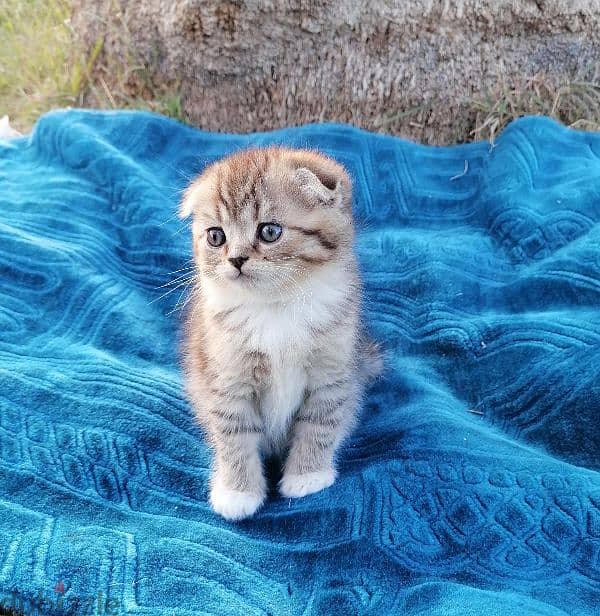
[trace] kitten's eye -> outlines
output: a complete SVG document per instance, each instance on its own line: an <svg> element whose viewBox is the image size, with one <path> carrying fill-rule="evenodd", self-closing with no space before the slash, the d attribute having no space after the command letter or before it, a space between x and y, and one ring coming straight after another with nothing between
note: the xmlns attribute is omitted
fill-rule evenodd
<svg viewBox="0 0 600 616"><path fill-rule="evenodd" d="M281 236L282 232L282 228L279 224L273 223L267 223L265 224L261 224L258 229L258 234L261 240L265 242L270 243L275 242Z"/></svg>
<svg viewBox="0 0 600 616"><path fill-rule="evenodd" d="M214 227L207 230L207 240L208 244L214 247L218 247L224 244L226 240L225 234L222 228L218 227Z"/></svg>

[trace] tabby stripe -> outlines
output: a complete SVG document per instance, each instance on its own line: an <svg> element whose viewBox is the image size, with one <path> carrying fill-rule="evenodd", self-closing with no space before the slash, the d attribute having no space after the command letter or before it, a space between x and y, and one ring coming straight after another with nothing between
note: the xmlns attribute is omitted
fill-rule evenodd
<svg viewBox="0 0 600 616"><path fill-rule="evenodd" d="M217 427L220 434L232 435L245 434L257 434L262 432L261 427L254 425L248 425L233 423L219 423L214 425Z"/></svg>
<svg viewBox="0 0 600 616"><path fill-rule="evenodd" d="M209 387L209 391L212 396L221 401L223 405L225 400L230 403L233 401L247 401L247 396L243 393L238 393L238 394L230 392L224 393L222 389L213 387ZM235 417L235 415L214 409L208 412L221 416L226 417ZM209 377L214 381L219 379L219 375L213 372Z"/></svg>
<svg viewBox="0 0 600 616"><path fill-rule="evenodd" d="M320 411L320 415L322 416L326 414L330 416L340 409L343 405L347 403L349 397L345 396L340 398L326 398L318 400L309 401L310 406L312 406L316 411Z"/></svg>
<svg viewBox="0 0 600 616"><path fill-rule="evenodd" d="M235 205L236 212L242 209L242 208L251 196L256 202L256 193L255 178L251 177L249 180L249 186L240 196L236 196Z"/></svg>
<svg viewBox="0 0 600 616"><path fill-rule="evenodd" d="M305 413L297 416L296 420L316 425L332 427L336 427L342 423L342 419L341 415L336 413L348 399L344 399L336 403L334 403L330 406L324 409L325 413L317 414L318 410L313 414L309 414Z"/></svg>
<svg viewBox="0 0 600 616"><path fill-rule="evenodd" d="M334 388L344 388L344 386L348 385L352 382L348 378L344 378L338 380L329 382L319 386L311 390L310 395L313 396L318 392L325 390L329 391Z"/></svg>
<svg viewBox="0 0 600 616"><path fill-rule="evenodd" d="M342 423L342 419L325 418L319 419L306 416L297 417L297 421L301 421L311 425L315 427L330 428L336 428Z"/></svg>
<svg viewBox="0 0 600 616"><path fill-rule="evenodd" d="M228 427L221 426L220 431L224 434L229 436L233 435L252 434L257 434L261 433L261 429L257 427L239 426L226 426Z"/></svg>
<svg viewBox="0 0 600 616"><path fill-rule="evenodd" d="M256 193L256 186L253 187L254 209L254 221L258 223L259 217L259 209L260 205L259 200Z"/></svg>
<svg viewBox="0 0 600 616"><path fill-rule="evenodd" d="M326 439L322 439L316 438L314 441L321 449L326 450L330 448L336 441L338 439L334 438Z"/></svg>
<svg viewBox="0 0 600 616"><path fill-rule="evenodd" d="M223 421L232 423L235 422L239 423L243 423L242 418L237 415L229 413L214 408L208 411L209 415L217 416L216 417Z"/></svg>
<svg viewBox="0 0 600 616"><path fill-rule="evenodd" d="M328 250L333 250L337 249L338 245L333 241L325 236L322 232L318 230L295 226L288 227L293 230L297 231L307 236L314 237L318 240L322 247Z"/></svg>
<svg viewBox="0 0 600 616"><path fill-rule="evenodd" d="M224 205L226 209L229 209L230 207L226 199L225 198L223 191L223 185L221 181L221 178L218 178L218 195L220 202Z"/></svg>
<svg viewBox="0 0 600 616"><path fill-rule="evenodd" d="M226 319L235 312L238 311L236 307L221 311L214 313L213 317L219 324L223 325Z"/></svg>
<svg viewBox="0 0 600 616"><path fill-rule="evenodd" d="M313 257L309 257L304 255L293 255L300 260L310 264L321 265L329 261L327 260L329 259Z"/></svg>

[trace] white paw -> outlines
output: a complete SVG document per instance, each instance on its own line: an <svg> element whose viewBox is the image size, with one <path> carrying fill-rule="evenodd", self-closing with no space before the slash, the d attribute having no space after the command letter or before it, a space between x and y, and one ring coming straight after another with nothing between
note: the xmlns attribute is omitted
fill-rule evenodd
<svg viewBox="0 0 600 616"><path fill-rule="evenodd" d="M265 500L265 494L258 494L233 490L225 487L218 482L211 488L210 497L210 503L213 510L228 520L235 521L243 519L252 516Z"/></svg>
<svg viewBox="0 0 600 616"><path fill-rule="evenodd" d="M302 474L284 474L279 484L279 490L281 495L285 497L292 498L302 497L319 491L330 486L334 483L336 476L336 471L332 469L321 471Z"/></svg>

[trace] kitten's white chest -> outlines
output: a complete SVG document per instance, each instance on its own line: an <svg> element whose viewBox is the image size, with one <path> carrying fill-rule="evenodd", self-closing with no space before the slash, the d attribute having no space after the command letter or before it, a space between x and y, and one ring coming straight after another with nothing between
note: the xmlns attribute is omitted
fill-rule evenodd
<svg viewBox="0 0 600 616"><path fill-rule="evenodd" d="M307 373L305 368L311 339L308 323L298 315L284 309L271 309L255 312L248 321L251 342L252 346L267 356L269 361L269 377L259 396L259 405L266 442L266 449L273 451L281 448L285 443L292 418L302 403L308 383Z"/></svg>
<svg viewBox="0 0 600 616"><path fill-rule="evenodd" d="M271 373L268 386L261 393L259 401L265 437L267 441L266 448L270 450L276 450L285 444L286 439L292 418L302 403L307 385L307 375L303 365L302 358L296 356L292 353L277 357L271 357Z"/></svg>
<svg viewBox="0 0 600 616"><path fill-rule="evenodd" d="M237 296L226 297L209 294L209 300L213 305L215 312L229 310L228 323L235 331L234 343L239 340L246 351L263 353L268 360L270 374L260 389L258 403L263 425L266 450L276 452L286 443L293 416L303 403L305 394L310 385L306 368L315 343L313 331L318 328L322 328L334 319L334 315L347 290L349 283L343 272L328 272L324 270L321 276L314 275L304 289L299 287L289 302L274 302L250 301L240 304Z"/></svg>

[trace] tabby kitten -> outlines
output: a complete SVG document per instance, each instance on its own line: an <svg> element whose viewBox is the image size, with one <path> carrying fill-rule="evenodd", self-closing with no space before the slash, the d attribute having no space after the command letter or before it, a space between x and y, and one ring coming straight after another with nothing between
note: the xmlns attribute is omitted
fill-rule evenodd
<svg viewBox="0 0 600 616"><path fill-rule="evenodd" d="M251 516L265 500L267 489L261 459L264 454L286 455L279 491L285 497L301 497L331 486L336 476L334 458L337 448L353 426L367 377L377 372L379 361L374 345L363 341L359 320L360 284L354 251L350 176L335 161L313 151L270 148L242 151L209 166L186 190L180 209L181 218L193 215L192 233L196 278L187 321L184 361L188 394L215 455L209 497L213 510L231 521Z"/></svg>

